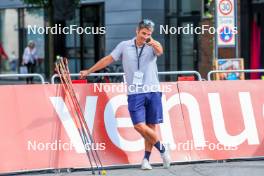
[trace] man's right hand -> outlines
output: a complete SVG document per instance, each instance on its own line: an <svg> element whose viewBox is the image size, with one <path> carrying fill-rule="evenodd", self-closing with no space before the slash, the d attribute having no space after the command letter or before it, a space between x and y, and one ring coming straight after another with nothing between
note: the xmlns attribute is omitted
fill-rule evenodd
<svg viewBox="0 0 264 176"><path fill-rule="evenodd" d="M88 70L83 70L81 71L80 72L80 79L85 79L87 75L88 76L90 73L90 71Z"/></svg>
<svg viewBox="0 0 264 176"><path fill-rule="evenodd" d="M110 64L114 61L111 55L107 55L109 56L106 56L98 61L96 64L89 69L88 70L84 70L80 71L80 79L83 79L91 73L92 73L104 68Z"/></svg>

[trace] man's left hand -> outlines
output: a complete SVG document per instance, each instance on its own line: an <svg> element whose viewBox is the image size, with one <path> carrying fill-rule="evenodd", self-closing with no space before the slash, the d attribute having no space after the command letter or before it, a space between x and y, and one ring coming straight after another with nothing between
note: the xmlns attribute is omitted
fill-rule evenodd
<svg viewBox="0 0 264 176"><path fill-rule="evenodd" d="M146 45L152 46L155 42L155 41L152 37L148 38L151 40L145 44L148 44Z"/></svg>

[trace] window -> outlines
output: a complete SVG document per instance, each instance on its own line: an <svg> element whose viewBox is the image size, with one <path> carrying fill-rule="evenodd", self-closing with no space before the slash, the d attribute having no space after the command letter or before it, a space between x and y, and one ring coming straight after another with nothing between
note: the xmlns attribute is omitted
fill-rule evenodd
<svg viewBox="0 0 264 176"><path fill-rule="evenodd" d="M17 64L18 60L19 50L18 45L19 47L18 34L18 13L17 9L5 9L0 11L0 39L4 50L9 58L9 60L2 63L1 70L3 72L11 72L9 71L17 72ZM14 61L15 65L9 65L9 61Z"/></svg>

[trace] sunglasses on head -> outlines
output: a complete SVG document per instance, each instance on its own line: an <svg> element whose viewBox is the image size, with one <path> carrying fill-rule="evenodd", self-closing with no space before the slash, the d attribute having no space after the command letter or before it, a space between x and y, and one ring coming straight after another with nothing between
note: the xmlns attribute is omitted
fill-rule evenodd
<svg viewBox="0 0 264 176"><path fill-rule="evenodd" d="M153 21L146 19L145 19L143 20L139 23L140 28L141 27L155 28L154 27L155 25Z"/></svg>

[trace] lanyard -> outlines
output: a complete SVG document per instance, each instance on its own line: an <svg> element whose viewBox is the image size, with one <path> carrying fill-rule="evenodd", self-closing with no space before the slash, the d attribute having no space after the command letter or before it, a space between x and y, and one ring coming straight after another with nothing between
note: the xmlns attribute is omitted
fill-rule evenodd
<svg viewBox="0 0 264 176"><path fill-rule="evenodd" d="M139 55L138 53L138 49L136 44L136 40L134 40L136 51L138 61L137 64L138 67L137 67L139 71L140 65L140 58L142 54L143 50L145 46L145 44L143 45L141 49Z"/></svg>

